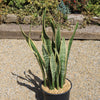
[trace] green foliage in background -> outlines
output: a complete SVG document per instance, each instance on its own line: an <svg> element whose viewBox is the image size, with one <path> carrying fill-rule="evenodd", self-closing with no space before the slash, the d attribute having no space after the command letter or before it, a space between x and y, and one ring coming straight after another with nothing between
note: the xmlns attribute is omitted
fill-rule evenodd
<svg viewBox="0 0 100 100"><path fill-rule="evenodd" d="M24 10L25 8L25 10L28 9L29 11L28 12L36 13L37 11L39 14L43 14L42 13L45 7L47 10L48 11L52 13L52 14L55 13L56 8L57 10L58 0L4 0L3 3L7 5L6 6L8 5L12 7L14 8L12 9L19 8Z"/></svg>
<svg viewBox="0 0 100 100"><path fill-rule="evenodd" d="M50 39L46 33L45 28L45 24L46 10L43 15L43 19L42 34L42 49L43 57L41 56L36 47L34 43L30 37L30 35L28 36L24 33L22 29L21 28L22 33L26 40L29 46L33 52L40 66L43 77L44 82L44 86L48 86L50 90L51 89L58 88L56 89L62 88L65 82L66 74L67 67L68 61L69 56L72 43L74 37L78 26L78 23L76 26L72 36L69 42L68 51L66 54L66 45L64 37L61 40L60 28L58 24L57 31L55 30L55 26L52 20L50 20L51 26L53 33L52 41L51 39Z"/></svg>
<svg viewBox="0 0 100 100"><path fill-rule="evenodd" d="M71 12L70 11L74 12L75 11L79 11L80 13L82 9L82 13L85 14L96 16L100 16L100 0L90 0L87 4L87 0L77 0L77 2L76 3L70 2L69 3L67 2L71 0L59 0L62 2L58 2L58 0L2 0L2 2L0 4L0 15L15 14L18 16L18 23L23 23L24 21L24 17L29 15L33 16L31 18L31 23L35 25L41 25L42 23L41 19L42 19L43 10L46 8L47 9L46 26L50 25L49 20L50 18L56 22L54 23L59 23L65 28L67 28L68 24L68 20L67 22L68 17L67 14ZM77 8L83 8L81 9L75 9ZM86 1L86 2L82 2L85 1Z"/></svg>
<svg viewBox="0 0 100 100"><path fill-rule="evenodd" d="M3 2L8 5L13 7L22 8L23 8L24 5L28 3L28 0L4 0Z"/></svg>
<svg viewBox="0 0 100 100"><path fill-rule="evenodd" d="M20 19L23 21L24 16L32 15L32 19L33 21L31 22L35 22L32 24L39 24L43 23L41 21L41 17L44 9L46 8L47 10L47 14L46 23L47 23L49 18L51 18L57 21L57 23L60 18L60 14L57 9L58 4L58 0L15 0L17 1L13 0L5 0L2 2L2 6L0 7L1 11L0 13L1 15L5 15L9 13L11 13L16 14L19 18Z"/></svg>
<svg viewBox="0 0 100 100"><path fill-rule="evenodd" d="M68 6L64 4L63 0L61 0L61 1L58 6L58 10L62 12L63 15L71 13L70 12L70 10Z"/></svg>
<svg viewBox="0 0 100 100"><path fill-rule="evenodd" d="M25 9L30 10L28 11L34 15L32 16L42 16L43 12L43 11L46 7L47 11L48 15L47 15L50 19L53 15L54 18L58 18L59 15L57 11L58 0L37 0L39 1L35 0L32 0L29 5L25 6Z"/></svg>
<svg viewBox="0 0 100 100"><path fill-rule="evenodd" d="M32 24L36 25L40 25L42 24L41 20L43 12L43 11L46 7L47 11L46 24L46 26L50 25L49 20L50 18L56 22L57 23L59 23L60 22L63 26L65 22L66 26L67 24L67 15L64 15L63 17L63 13L60 12L57 8L59 4L58 0L23 0L19 2L16 0L17 3L15 4L18 5L20 6L15 6L14 2L15 3L15 1L13 0L6 1L8 0L6 0L2 2L2 6L0 6L1 11L0 14L3 15L12 14L16 14L18 17L18 23L23 23L24 17L30 15L32 16L31 19ZM11 3L9 2L13 2L13 4ZM64 8L67 10L65 7Z"/></svg>
<svg viewBox="0 0 100 100"><path fill-rule="evenodd" d="M30 8L31 12L35 12L36 14L36 12L40 14L41 16L42 14L44 9L46 8L48 12L52 13L51 14L55 13L56 8L57 10L58 1L56 0L31 0L30 3L31 4L27 6ZM32 9L31 7L32 5Z"/></svg>
<svg viewBox="0 0 100 100"><path fill-rule="evenodd" d="M95 16L100 16L100 0L90 0L86 6L85 9L87 13Z"/></svg>
<svg viewBox="0 0 100 100"><path fill-rule="evenodd" d="M100 4L100 0L89 0L89 2L91 2L93 4Z"/></svg>

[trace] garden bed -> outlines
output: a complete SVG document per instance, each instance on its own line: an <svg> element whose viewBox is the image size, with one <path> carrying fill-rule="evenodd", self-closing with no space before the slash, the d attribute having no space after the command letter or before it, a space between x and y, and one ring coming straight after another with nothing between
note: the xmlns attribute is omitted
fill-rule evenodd
<svg viewBox="0 0 100 100"><path fill-rule="evenodd" d="M80 20L83 27L86 24L91 22L91 18L93 18L93 16L100 16L100 1L98 0L90 0L90 2L87 2L87 0L82 0L76 1L76 0L69 2L69 0L62 0L64 1L60 3L58 2L59 0L52 1L46 0L39 1L35 0L22 0L20 1L16 0L16 2L13 1L15 0L1 0L0 7L1 11L0 12L0 23L13 23L11 22L23 24L28 24L32 23L34 25L40 25L43 23L41 22L42 16L43 11L46 7L47 11L47 16L46 23L47 27L49 25L48 21L50 18L54 20L55 20L56 23L59 23L65 27L69 25L69 24L73 24L77 23L74 21L78 20L80 24ZM67 15L70 13L71 13L71 15ZM72 14L72 13L74 13L73 17ZM80 14L75 14L77 13L81 13ZM79 15L81 14L84 14L82 15ZM98 21L95 22L98 23ZM85 20L84 22L82 21ZM99 23L100 25L100 22Z"/></svg>

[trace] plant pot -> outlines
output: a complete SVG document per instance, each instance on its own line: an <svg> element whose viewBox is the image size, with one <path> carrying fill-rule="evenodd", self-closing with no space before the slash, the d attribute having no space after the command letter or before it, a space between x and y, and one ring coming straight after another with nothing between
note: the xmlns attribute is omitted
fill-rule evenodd
<svg viewBox="0 0 100 100"><path fill-rule="evenodd" d="M47 92L42 89L42 85L41 83L41 88L43 95L44 99L42 100L69 100L70 93L71 87L72 89L72 84L70 80L66 79L70 82L71 86L70 89L67 91L63 93L59 94L52 94ZM43 82L42 81L42 83L43 83Z"/></svg>

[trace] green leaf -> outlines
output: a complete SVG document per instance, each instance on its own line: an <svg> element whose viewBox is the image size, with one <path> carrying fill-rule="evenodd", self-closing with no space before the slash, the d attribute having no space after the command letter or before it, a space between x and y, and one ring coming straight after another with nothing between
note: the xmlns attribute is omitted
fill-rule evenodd
<svg viewBox="0 0 100 100"><path fill-rule="evenodd" d="M50 59L50 67L52 79L52 86L53 90L55 86L55 78L57 66L56 65L56 61L53 53L52 52Z"/></svg>
<svg viewBox="0 0 100 100"><path fill-rule="evenodd" d="M52 87L51 80L52 82L51 77L50 64L50 57L47 51L46 50L44 45L42 45L42 47L43 57L45 62L45 66L47 77L48 82L50 90L51 88L52 90Z"/></svg>
<svg viewBox="0 0 100 100"><path fill-rule="evenodd" d="M55 54L54 48L55 50L55 44L54 40L55 36L55 26L53 21L51 19L50 21L51 27L53 32L52 43L52 50Z"/></svg>
<svg viewBox="0 0 100 100"><path fill-rule="evenodd" d="M61 65L57 64L57 68L56 75L56 84L58 90L59 88L59 66Z"/></svg>
<svg viewBox="0 0 100 100"><path fill-rule="evenodd" d="M21 27L20 26L21 30L21 31L29 46L33 52L36 57L38 61L43 75L44 81L46 80L45 75L45 65L43 60L41 56L36 47L30 38L30 37L25 34ZM46 83L45 84L46 86Z"/></svg>
<svg viewBox="0 0 100 100"><path fill-rule="evenodd" d="M49 56L52 52L52 48L51 41L47 35L45 29L45 22L46 10L45 10L43 14L43 25L42 29L43 27L42 31L43 30L42 34L42 38L46 47L47 52L48 50Z"/></svg>
<svg viewBox="0 0 100 100"><path fill-rule="evenodd" d="M50 65L50 55L49 57L48 53L45 48L43 44L42 47L43 56L45 63L45 68L48 75L48 73Z"/></svg>
<svg viewBox="0 0 100 100"><path fill-rule="evenodd" d="M45 28L45 20L46 14L46 10L44 10L43 15L43 22L42 20L43 26L42 24L43 28L42 26L43 33L42 31L44 39L49 39L49 38L46 33Z"/></svg>
<svg viewBox="0 0 100 100"><path fill-rule="evenodd" d="M52 50L55 55L55 42L53 41L53 37L52 40Z"/></svg>
<svg viewBox="0 0 100 100"><path fill-rule="evenodd" d="M60 74L61 82L61 88L63 87L64 81L64 77L65 73L66 69L65 71L66 67L65 65L66 59L65 60L66 56L66 48L65 39L63 38L61 42L60 53L60 60L61 70Z"/></svg>
<svg viewBox="0 0 100 100"><path fill-rule="evenodd" d="M57 66L56 75L56 84L58 90L59 88L60 83L59 85L59 79L61 68L59 56L58 52L55 48L55 54Z"/></svg>
<svg viewBox="0 0 100 100"><path fill-rule="evenodd" d="M60 29L58 25L57 32L55 39L56 48L59 54L60 49L61 41Z"/></svg>
<svg viewBox="0 0 100 100"><path fill-rule="evenodd" d="M73 40L74 37L77 29L78 28L78 24L80 23L77 23L74 31L72 37L71 37L69 42L67 54L66 59L67 57L66 62L66 67L67 65L69 56L71 47Z"/></svg>
<svg viewBox="0 0 100 100"><path fill-rule="evenodd" d="M36 57L38 62L40 66L40 70L41 69L44 81L44 86L48 85L46 83L46 77L44 67L43 63L41 63L41 61L38 55L36 55L38 54L34 52L35 57Z"/></svg>
<svg viewBox="0 0 100 100"><path fill-rule="evenodd" d="M50 21L51 26L53 33L54 38L55 36L55 26L53 21L51 19Z"/></svg>
<svg viewBox="0 0 100 100"><path fill-rule="evenodd" d="M78 27L78 24L80 23L77 23L72 36L70 39L68 47L68 49L66 57L66 66L65 64L66 68L65 70L68 70L67 69L67 67L69 56L72 44L76 31ZM64 80L65 82L66 72L66 71L65 71Z"/></svg>

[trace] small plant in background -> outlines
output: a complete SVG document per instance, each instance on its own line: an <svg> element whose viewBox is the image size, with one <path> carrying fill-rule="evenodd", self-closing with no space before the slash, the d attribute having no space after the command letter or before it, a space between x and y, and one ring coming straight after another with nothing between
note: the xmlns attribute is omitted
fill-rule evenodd
<svg viewBox="0 0 100 100"><path fill-rule="evenodd" d="M43 57L41 57L41 56L37 49L35 45L32 41L30 37L31 36L28 36L24 33L22 29L21 28L22 33L26 40L29 46L32 50L40 66L42 73L44 82L44 86L50 87L48 88L51 89L58 88L56 89L62 88L65 82L67 66L68 62L69 55L73 39L75 35L78 25L79 24L77 24L73 34L69 42L68 51L66 54L66 47L65 40L63 37L61 40L60 28L58 24L57 27L58 25L57 30L57 31L56 33L55 26L52 20L50 20L51 26L53 32L53 36L51 41L50 39L47 35L45 29L45 23L46 11L44 11L43 18L43 24L42 31L43 29L42 36L42 40L43 44L42 45L42 49Z"/></svg>
<svg viewBox="0 0 100 100"><path fill-rule="evenodd" d="M61 16L62 14L63 17L63 21L66 21L68 17L67 14L70 14L70 11L69 6L64 4L63 0L61 0L60 4L59 2L57 9L59 9L57 10L61 12L60 15L61 13L60 18ZM62 18L59 19L61 20ZM61 22L61 21L60 21L60 22Z"/></svg>
<svg viewBox="0 0 100 100"><path fill-rule="evenodd" d="M89 1L85 7L85 10L88 15L99 16L100 16L100 0L89 0Z"/></svg>
<svg viewBox="0 0 100 100"><path fill-rule="evenodd" d="M58 6L58 10L61 11L61 12L63 15L71 13L70 12L70 10L67 4L66 6L63 1L64 0L61 0L61 1Z"/></svg>
<svg viewBox="0 0 100 100"><path fill-rule="evenodd" d="M27 5L28 1L26 0L4 0L3 2L8 5L12 7L21 8L23 8L26 3Z"/></svg>
<svg viewBox="0 0 100 100"><path fill-rule="evenodd" d="M72 13L75 13L77 10L77 12L81 12L84 8L84 7L87 3L87 0L63 0L66 5L68 5Z"/></svg>

